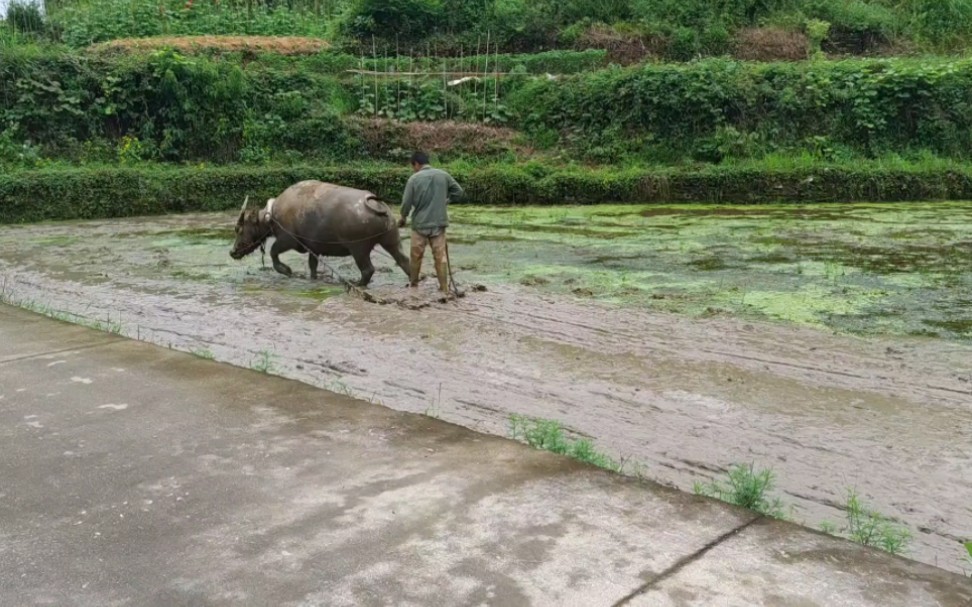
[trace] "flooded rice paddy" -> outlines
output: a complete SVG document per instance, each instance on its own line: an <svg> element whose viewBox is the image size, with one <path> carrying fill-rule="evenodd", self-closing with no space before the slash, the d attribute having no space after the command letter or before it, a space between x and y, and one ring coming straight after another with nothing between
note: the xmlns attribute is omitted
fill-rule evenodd
<svg viewBox="0 0 972 607"><path fill-rule="evenodd" d="M239 263L229 259L234 215L216 214L4 227L0 239L0 277L4 298L63 316L75 315L136 338L289 377L400 409L430 414L483 431L504 434L512 412L558 420L650 478L691 490L692 483L718 477L733 462L772 467L795 520L814 526L825 520L840 521L847 488L855 488L878 509L908 525L915 537L909 556L956 571L962 569L960 540L972 538L972 203L726 207L692 206L611 206L544 208L454 208L449 249L458 282L488 287L450 304L436 304L430 279L418 293L404 294L405 276L378 250L372 292L387 300L424 301L430 307L369 304L349 295L332 280L308 281L305 259L291 252L282 257L300 276L290 280L262 266L259 251ZM355 264L346 259L328 262L339 275L357 279Z"/></svg>
<svg viewBox="0 0 972 607"><path fill-rule="evenodd" d="M972 339L972 204L941 205L845 205L730 207L725 206L663 207L604 206L575 209L491 209L459 212L464 224L457 242L477 245L493 256L471 266L489 276L556 291L642 307L696 315L724 313L781 320L862 334L926 335L954 339Z"/></svg>

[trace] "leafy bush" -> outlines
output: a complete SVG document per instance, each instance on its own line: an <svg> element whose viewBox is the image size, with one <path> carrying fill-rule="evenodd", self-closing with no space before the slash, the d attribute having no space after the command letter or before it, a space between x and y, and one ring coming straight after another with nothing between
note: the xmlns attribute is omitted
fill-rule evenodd
<svg viewBox="0 0 972 607"><path fill-rule="evenodd" d="M60 53L40 54L0 50L0 97L7 101L0 108L0 121L11 126L11 135L22 142L31 141L62 157L82 143L105 139L116 142L125 136L139 140L139 157L178 161L202 159L219 162L236 160L245 146L265 148L276 154L294 150L312 157L333 159L354 157L361 150L336 108L345 92L333 77L312 72L254 68L244 71L236 64L166 51L118 59L81 57Z"/></svg>
<svg viewBox="0 0 972 607"><path fill-rule="evenodd" d="M354 0L344 18L343 28L348 35L359 38L397 38L406 43L413 43L439 27L443 19L443 7L441 2L436 0Z"/></svg>
<svg viewBox="0 0 972 607"><path fill-rule="evenodd" d="M657 65L602 71L570 77L561 82L535 80L506 96L506 102L518 117L517 124L529 132L559 131L568 143L572 138L593 147L602 145L605 134L638 147L647 138L680 147L683 154L692 155L721 134L737 133L744 138L736 150L765 152L804 146L810 139L821 136L864 155L877 156L887 152L924 148L949 157L968 158L972 155L972 60L914 62L902 60L824 62L756 65L724 60L708 60L688 65ZM644 157L645 150L631 147L628 152Z"/></svg>
<svg viewBox="0 0 972 607"><path fill-rule="evenodd" d="M808 17L830 23L831 27L826 37L821 42L822 49L829 52L857 54L866 53L890 42L897 36L900 30L898 15L886 6L864 0L810 0L803 11Z"/></svg>
<svg viewBox="0 0 972 607"><path fill-rule="evenodd" d="M815 58L822 58L822 45L824 40L826 40L830 32L831 26L829 22L818 19L809 19L805 25L810 55Z"/></svg>
<svg viewBox="0 0 972 607"><path fill-rule="evenodd" d="M18 142L15 137L12 129L8 128L0 133L0 166L25 167L34 167L41 163L41 155L37 147L29 142Z"/></svg>
<svg viewBox="0 0 972 607"><path fill-rule="evenodd" d="M225 57L189 56L166 50L132 56L84 55L25 47L0 48L0 119L11 141L39 146L42 157L78 159L86 143L105 142L114 147L124 135L140 141L139 158L178 161L350 160L362 156L361 135L348 124L348 113L407 122L453 120L513 127L525 132L535 146L546 149L562 144L562 156L604 163L649 162L721 162L806 151L831 161L896 153L914 157L927 153L958 159L972 158L972 60L864 60L755 64L728 60L604 69L556 79L527 77L523 61L534 69L602 60L604 54L556 52L533 57L509 56L500 60L515 73L499 78L474 79L446 87L439 78L397 78L345 77L315 69L319 64L341 65L339 54L325 53L307 58L258 59L245 66Z"/></svg>
<svg viewBox="0 0 972 607"><path fill-rule="evenodd" d="M949 50L961 46L966 43L972 29L972 0L880 0L881 3L896 11L915 38L933 48Z"/></svg>

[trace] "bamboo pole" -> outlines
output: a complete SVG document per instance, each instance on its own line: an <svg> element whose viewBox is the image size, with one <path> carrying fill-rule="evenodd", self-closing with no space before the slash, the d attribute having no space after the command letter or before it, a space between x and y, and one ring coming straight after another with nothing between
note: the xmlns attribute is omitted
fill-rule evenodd
<svg viewBox="0 0 972 607"><path fill-rule="evenodd" d="M442 61L442 81L443 107L446 119L449 119L449 111L447 89L447 59L444 55L441 59Z"/></svg>
<svg viewBox="0 0 972 607"><path fill-rule="evenodd" d="M490 31L487 29L487 36L485 54L485 60L483 76L484 80L484 90L483 113L483 121L485 121L486 115L487 100L488 90L488 86L485 79L488 77L489 49L490 35Z"/></svg>
<svg viewBox="0 0 972 607"><path fill-rule="evenodd" d="M389 48L386 42L383 50L384 58L384 71L390 74L388 59L389 53ZM383 92L385 93L386 99L390 96L389 88L386 84L383 88Z"/></svg>
<svg viewBox="0 0 972 607"><path fill-rule="evenodd" d="M374 84L374 117L377 118L378 116L378 107L379 103L378 96L378 80L377 71L375 71ZM374 35L372 35L373 56L372 57L377 64L376 44Z"/></svg>
<svg viewBox="0 0 972 607"><path fill-rule="evenodd" d="M368 76L388 77L421 76L429 76L431 72L425 71L416 71L388 72L360 69L347 69L344 73ZM478 79L489 78L490 74L485 75L481 72L475 71L448 71L444 73L448 76L473 77ZM499 78L508 77L510 74L500 73L495 73Z"/></svg>
<svg viewBox="0 0 972 607"><path fill-rule="evenodd" d="M477 46L476 57L475 61L478 61L481 51L481 34L477 36ZM474 93L473 97L474 101L478 99L478 77L474 82ZM472 68L478 71L478 68L474 62Z"/></svg>
<svg viewBox="0 0 972 607"><path fill-rule="evenodd" d="M396 81L397 86L396 99L395 119L399 120L401 104L401 78L397 78ZM400 61L400 43L398 34L396 32L396 53L395 62L396 72L399 68Z"/></svg>
<svg viewBox="0 0 972 607"><path fill-rule="evenodd" d="M499 88L499 55L498 44L494 45L495 50L494 73L494 116L498 110Z"/></svg>

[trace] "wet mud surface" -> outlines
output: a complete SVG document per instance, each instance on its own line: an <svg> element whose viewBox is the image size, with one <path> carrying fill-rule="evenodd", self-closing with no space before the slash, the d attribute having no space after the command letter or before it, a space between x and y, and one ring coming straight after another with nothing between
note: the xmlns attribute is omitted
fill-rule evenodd
<svg viewBox="0 0 972 607"><path fill-rule="evenodd" d="M952 570L962 570L960 541L972 535L972 205L718 208L696 207L605 207L550 209L455 209L450 252L461 285L485 284L488 289L445 304L437 301L431 279L412 292L391 259L376 251L373 295L391 305L375 305L348 294L332 280L308 281L305 258L291 253L283 258L300 276L290 280L262 267L259 252L238 263L230 259L233 216L221 214L5 227L0 238L0 273L4 297L35 308L80 316L136 338L286 376L399 409L425 413L475 429L506 435L510 413L556 419L649 478L690 490L694 482L720 477L731 462L773 467L794 519L816 527L823 519L841 523L847 488L855 488L873 507L907 524L915 538L908 556ZM342 277L358 278L351 260L329 263Z"/></svg>

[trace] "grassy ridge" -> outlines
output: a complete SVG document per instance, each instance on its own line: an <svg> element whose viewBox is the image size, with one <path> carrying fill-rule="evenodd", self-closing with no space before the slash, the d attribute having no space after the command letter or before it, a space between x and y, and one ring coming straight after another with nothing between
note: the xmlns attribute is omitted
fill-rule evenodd
<svg viewBox="0 0 972 607"><path fill-rule="evenodd" d="M777 168L749 166L691 169L606 169L558 168L532 165L497 165L472 168L460 165L448 167L467 190L467 204L593 204L607 202L702 202L735 203L972 199L972 166L882 166ZM318 179L368 189L393 202L398 199L408 175L407 169L385 165L365 165L346 168L310 165L286 168L218 167L211 168L147 167L74 168L20 171L0 175L0 223L71 219L84 219L233 209L248 195L255 200L266 200L301 179Z"/></svg>

